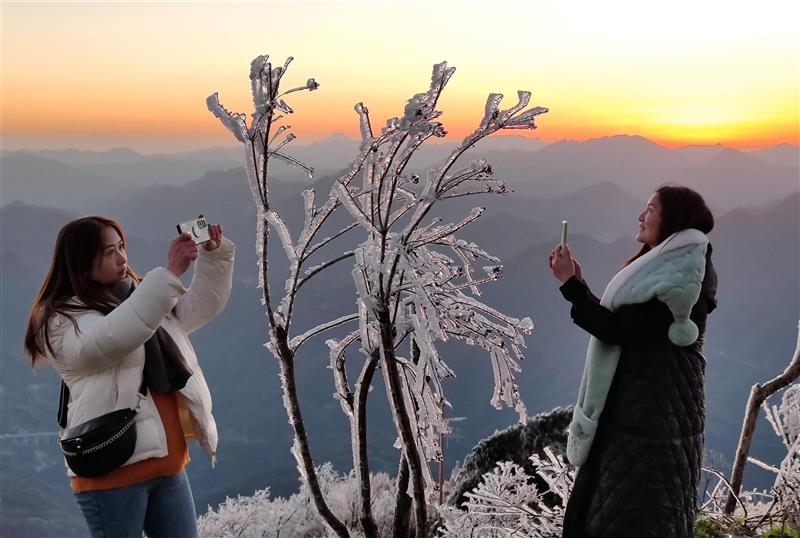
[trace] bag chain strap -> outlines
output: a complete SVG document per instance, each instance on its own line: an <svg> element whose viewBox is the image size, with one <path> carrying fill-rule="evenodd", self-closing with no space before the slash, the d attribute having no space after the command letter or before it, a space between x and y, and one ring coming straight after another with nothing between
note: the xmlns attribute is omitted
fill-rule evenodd
<svg viewBox="0 0 800 538"><path fill-rule="evenodd" d="M121 437L135 422L135 414L125 425L122 429L109 439L98 445L79 452L72 452L62 449L63 453L68 456L85 455L98 451L112 443Z"/></svg>

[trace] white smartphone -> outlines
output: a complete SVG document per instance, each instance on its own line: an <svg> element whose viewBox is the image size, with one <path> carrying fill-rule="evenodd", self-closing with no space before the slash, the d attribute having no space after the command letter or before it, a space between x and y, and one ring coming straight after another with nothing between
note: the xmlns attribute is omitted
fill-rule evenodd
<svg viewBox="0 0 800 538"><path fill-rule="evenodd" d="M198 218L196 219L192 219L179 223L176 227L180 235L185 232L190 234L196 244L201 244L211 239L208 224L205 218Z"/></svg>
<svg viewBox="0 0 800 538"><path fill-rule="evenodd" d="M568 223L566 220L562 220L561 228L560 245L562 248L566 245L567 239L567 233Z"/></svg>

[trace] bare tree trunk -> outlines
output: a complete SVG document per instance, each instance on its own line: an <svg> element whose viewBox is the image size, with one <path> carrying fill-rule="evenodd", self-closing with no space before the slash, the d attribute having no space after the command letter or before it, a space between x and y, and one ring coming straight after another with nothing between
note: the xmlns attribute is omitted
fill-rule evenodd
<svg viewBox="0 0 800 538"><path fill-rule="evenodd" d="M356 472L356 477L360 485L360 495L361 507L360 520L366 538L378 538L378 529L371 511L371 490L367 443L367 399L371 382L380 356L375 352L364 367L356 387L357 394L355 399L353 413L355 423L350 425L355 436L353 442L354 465Z"/></svg>
<svg viewBox="0 0 800 538"><path fill-rule="evenodd" d="M349 533L346 526L336 517L327 505L323 496L315 470L297 394L294 371L293 354L286 341L286 334L281 327L275 327L277 338L282 390L290 422L295 434L295 450L292 451L304 475L312 495L315 506L320 515L328 526L341 538L349 538Z"/></svg>
<svg viewBox="0 0 800 538"><path fill-rule="evenodd" d="M407 493L409 478L409 469L405 458L401 456L399 464L397 480L396 499L395 509L393 521L393 538L408 538L410 529L410 515L412 504L412 499Z"/></svg>
<svg viewBox="0 0 800 538"><path fill-rule="evenodd" d="M764 401L777 391L786 387L800 377L800 324L799 326L798 341L794 355L784 372L763 385L757 384L752 387L748 400L740 438L738 444L730 481L731 486L724 510L725 514L732 514L736 505L736 498L740 492L745 464L746 464L758 416L759 409Z"/></svg>
<svg viewBox="0 0 800 538"><path fill-rule="evenodd" d="M395 356L394 340L389 311L385 304L378 314L381 331L384 373L389 394L392 411L399 429L399 433L404 447L403 455L409 468L415 512L415 523L416 537L426 537L427 513L423 473L421 467L422 463L416 442L416 438L412 430L410 418L407 411Z"/></svg>

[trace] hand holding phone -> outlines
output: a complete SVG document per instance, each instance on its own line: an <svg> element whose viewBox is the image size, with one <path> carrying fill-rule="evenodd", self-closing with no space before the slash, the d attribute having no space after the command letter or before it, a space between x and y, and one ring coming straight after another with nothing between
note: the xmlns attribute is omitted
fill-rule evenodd
<svg viewBox="0 0 800 538"><path fill-rule="evenodd" d="M168 254L167 269L174 275L179 278L183 275L191 264L198 256L198 250L197 246L191 238L186 234L181 234L172 241Z"/></svg>
<svg viewBox="0 0 800 538"><path fill-rule="evenodd" d="M176 226L179 234L188 233L193 239L195 244L201 244L211 239L208 222L204 217L199 217L199 218L187 220L180 223Z"/></svg>

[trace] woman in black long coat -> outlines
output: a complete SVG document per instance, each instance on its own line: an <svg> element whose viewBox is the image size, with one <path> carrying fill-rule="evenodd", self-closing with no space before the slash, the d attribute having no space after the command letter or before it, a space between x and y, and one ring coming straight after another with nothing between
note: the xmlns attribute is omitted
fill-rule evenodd
<svg viewBox="0 0 800 538"><path fill-rule="evenodd" d="M716 307L716 274L710 259L712 249L705 236L714 226L714 218L700 195L685 187L661 186L648 200L646 209L640 214L637 241L644 243L639 252L626 262L600 299L591 292L582 277L580 267L567 246L553 250L548 261L564 297L570 302L573 322L592 335L578 402L570 429L569 461L579 466L573 490L566 509L563 537L624 538L665 538L693 536L696 496L703 451L704 419L704 359L702 351L707 315Z"/></svg>

